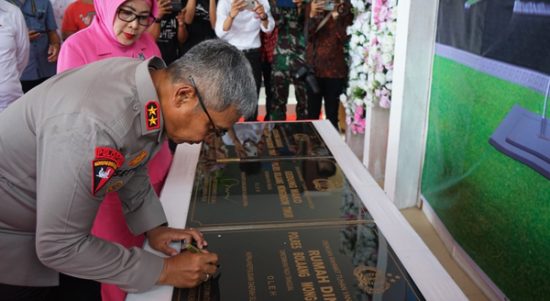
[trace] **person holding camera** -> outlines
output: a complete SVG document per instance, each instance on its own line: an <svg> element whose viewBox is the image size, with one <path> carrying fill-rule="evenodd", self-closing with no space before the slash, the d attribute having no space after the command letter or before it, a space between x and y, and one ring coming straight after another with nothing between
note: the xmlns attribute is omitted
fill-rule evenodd
<svg viewBox="0 0 550 301"><path fill-rule="evenodd" d="M261 44L260 35L260 31L269 33L275 28L274 20L270 12L270 6L268 0L220 0L217 7L215 32L219 38L233 45L243 52L251 65L257 90L258 96L260 91L261 81L261 54L260 50ZM254 115L246 119L248 121L257 121L257 109Z"/></svg>
<svg viewBox="0 0 550 301"><path fill-rule="evenodd" d="M317 82L317 90L312 84L308 84L308 109L309 119L319 119L323 99L326 118L338 129L339 96L343 93L347 82L348 68L345 58L344 49L349 37L346 32L346 28L353 22L353 16L349 0L313 0L306 8L307 45L306 50L306 60Z"/></svg>
<svg viewBox="0 0 550 301"><path fill-rule="evenodd" d="M181 0L177 0L173 1L169 0L156 0L159 8L158 14L154 22L147 30L155 39L164 61L169 64L182 56L182 48L188 37L188 33L184 21L185 10L183 7Z"/></svg>
<svg viewBox="0 0 550 301"><path fill-rule="evenodd" d="M303 80L294 76L295 72L305 63L305 45L306 47L304 32L305 12L302 0L277 0L273 9L273 14L279 33L274 53L272 76L272 88L274 96L274 100L269 111L271 120L286 120L287 106L290 83L294 85L296 101L296 115L297 119L308 119L307 108L306 88Z"/></svg>

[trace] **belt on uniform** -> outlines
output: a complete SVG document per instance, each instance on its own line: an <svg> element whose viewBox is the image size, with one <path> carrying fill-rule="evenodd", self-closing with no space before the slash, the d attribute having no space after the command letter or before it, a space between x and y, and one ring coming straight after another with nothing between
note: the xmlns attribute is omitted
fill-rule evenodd
<svg viewBox="0 0 550 301"><path fill-rule="evenodd" d="M248 49L245 49L241 51L246 54L247 53L249 53L260 52L260 48L252 48Z"/></svg>

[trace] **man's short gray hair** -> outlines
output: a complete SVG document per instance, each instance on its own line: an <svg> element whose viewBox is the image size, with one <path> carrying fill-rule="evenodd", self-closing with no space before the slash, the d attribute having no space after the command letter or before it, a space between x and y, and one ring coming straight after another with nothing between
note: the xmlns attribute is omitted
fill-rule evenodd
<svg viewBox="0 0 550 301"><path fill-rule="evenodd" d="M174 83L179 82L189 83L188 76L192 77L207 107L219 112L233 105L241 115L247 117L252 115L256 109L258 97L251 67L243 53L233 46L219 39L213 39L204 41L191 48L185 55L169 65L167 69Z"/></svg>

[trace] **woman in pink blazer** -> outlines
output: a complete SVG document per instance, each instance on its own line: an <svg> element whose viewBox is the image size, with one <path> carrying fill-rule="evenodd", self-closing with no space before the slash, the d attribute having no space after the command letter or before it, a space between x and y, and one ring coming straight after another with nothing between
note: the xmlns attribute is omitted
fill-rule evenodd
<svg viewBox="0 0 550 301"><path fill-rule="evenodd" d="M142 17L151 16L157 12L157 1L147 0L134 1L116 0L94 0L96 15L90 26L70 36L62 45L57 65L57 73L107 58L116 57L131 57L145 59L154 56L160 57L160 51L154 40L145 30L150 26L142 25L152 21L139 21ZM136 16L131 14L138 14L138 22L128 22L121 20L120 16L132 18ZM141 12L136 11L138 4L150 7Z"/></svg>
<svg viewBox="0 0 550 301"><path fill-rule="evenodd" d="M94 0L96 16L90 26L70 36L62 45L57 65L58 73L70 69L107 58L116 57L132 57L144 60L152 56L161 56L160 51L154 40L146 30L154 21L154 17L158 9L156 0ZM92 231L92 234L103 239L116 242L128 248L136 246L142 247L144 239L143 235L135 236L130 232L125 222L120 201L116 193L109 193L102 203L97 214ZM149 175L155 191L159 194L173 157L166 141L162 148L148 164ZM127 294L114 285L102 284L102 295L103 301L122 301Z"/></svg>

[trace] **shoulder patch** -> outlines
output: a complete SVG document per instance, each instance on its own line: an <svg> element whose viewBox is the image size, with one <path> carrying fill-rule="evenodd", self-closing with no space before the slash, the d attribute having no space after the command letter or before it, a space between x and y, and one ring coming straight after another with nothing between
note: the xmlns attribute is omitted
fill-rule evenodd
<svg viewBox="0 0 550 301"><path fill-rule="evenodd" d="M95 157L92 163L92 194L95 195L111 178L114 174L117 169L124 163L124 156L120 152L115 149L108 147L96 147L95 152Z"/></svg>
<svg viewBox="0 0 550 301"><path fill-rule="evenodd" d="M160 127L159 106L158 102L153 100L150 100L145 106L145 113L144 115L146 119L146 126L147 130L152 130L159 129Z"/></svg>

